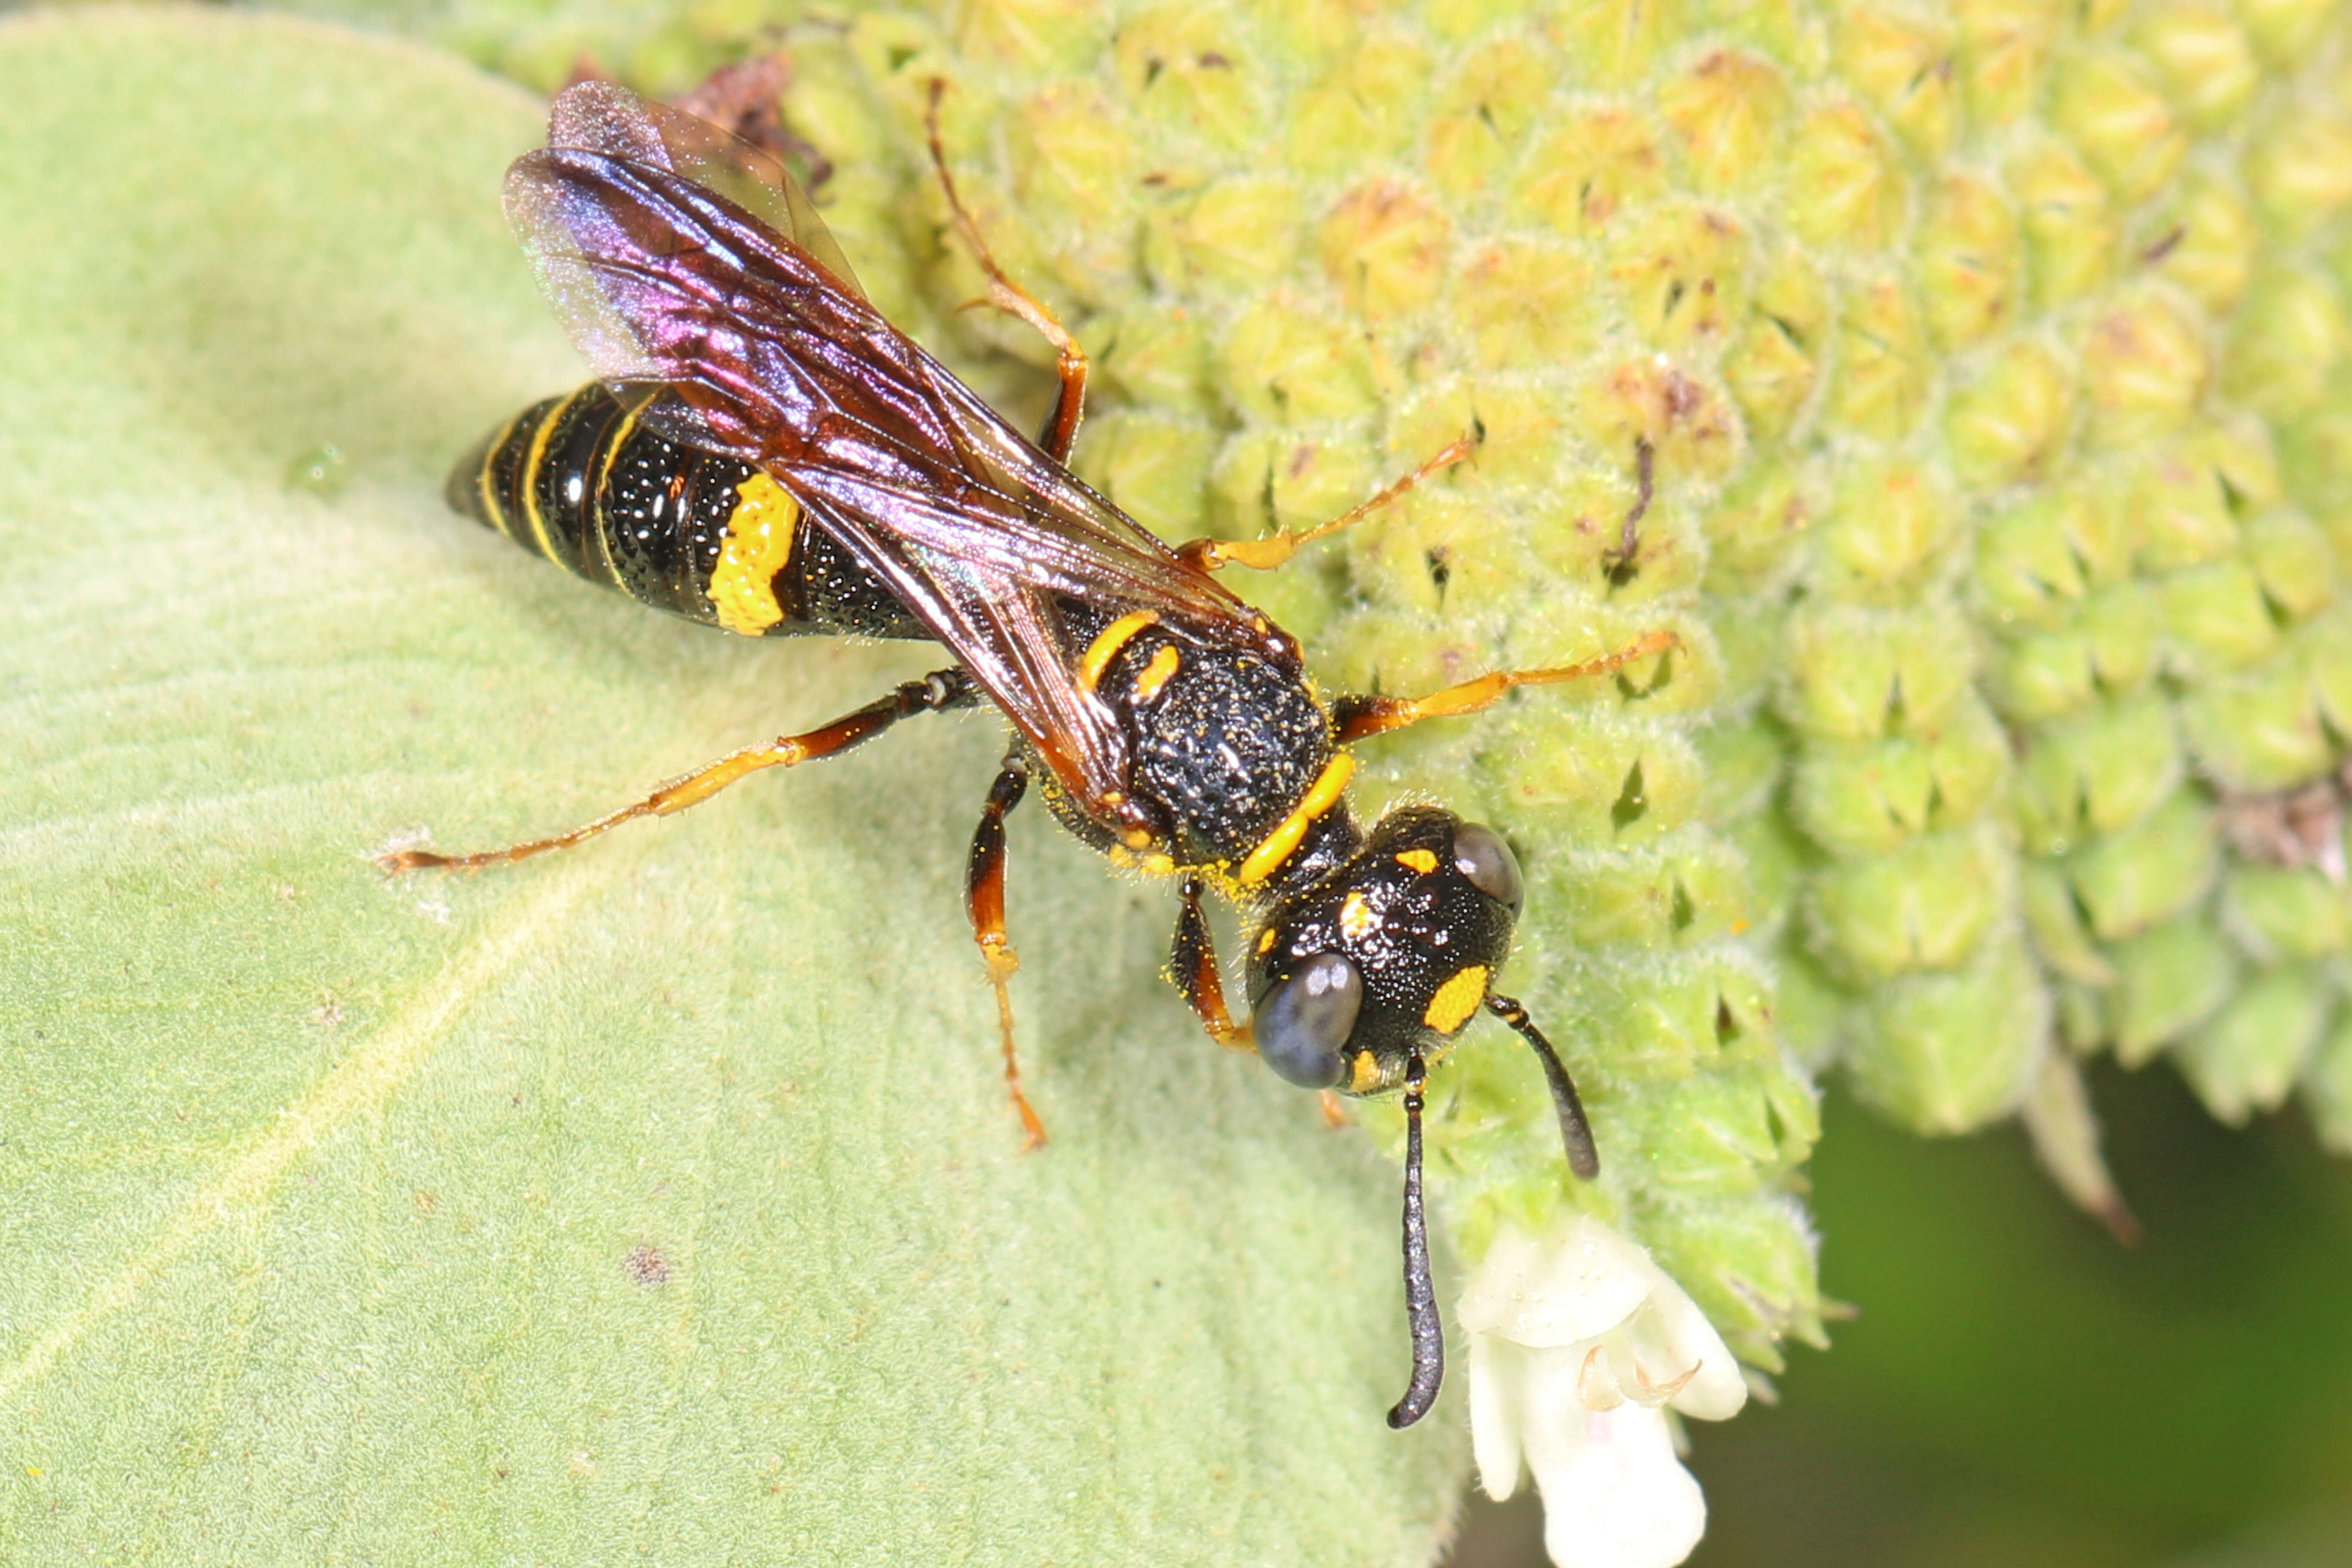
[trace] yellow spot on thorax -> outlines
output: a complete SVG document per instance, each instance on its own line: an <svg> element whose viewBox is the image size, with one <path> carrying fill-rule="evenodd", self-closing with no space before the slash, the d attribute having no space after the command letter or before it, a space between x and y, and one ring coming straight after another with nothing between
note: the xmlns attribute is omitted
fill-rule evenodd
<svg viewBox="0 0 2352 1568"><path fill-rule="evenodd" d="M798 501L769 475L761 472L738 486L739 503L730 514L719 561L713 569L708 593L723 629L747 636L761 636L785 617L773 590L773 580L789 563L801 510Z"/></svg>
<svg viewBox="0 0 2352 1568"><path fill-rule="evenodd" d="M1453 1034L1472 1017L1484 1001L1489 972L1486 966L1472 965L1458 972L1439 987L1424 1015L1424 1024L1441 1034Z"/></svg>
<svg viewBox="0 0 2352 1568"><path fill-rule="evenodd" d="M1349 1093L1362 1095L1378 1087L1381 1074L1377 1060L1372 1051L1360 1051L1353 1059Z"/></svg>
<svg viewBox="0 0 2352 1568"><path fill-rule="evenodd" d="M1339 916L1339 921L1343 934L1352 941L1360 941L1369 934L1377 921L1366 895L1361 890L1352 890L1344 899Z"/></svg>
<svg viewBox="0 0 2352 1568"><path fill-rule="evenodd" d="M1077 681L1082 689L1094 691L1109 663L1129 641L1159 620L1158 613L1151 611L1136 611L1118 617L1099 634L1082 657L1077 673Z"/></svg>
<svg viewBox="0 0 2352 1568"><path fill-rule="evenodd" d="M1309 826L1340 799L1356 766L1352 757L1344 752L1332 756L1303 799L1245 858L1237 874L1237 881L1245 886L1261 882L1279 869L1303 839Z"/></svg>
<svg viewBox="0 0 2352 1568"><path fill-rule="evenodd" d="M1413 849L1397 853L1395 859L1409 869L1425 875L1434 871L1438 861L1434 853L1426 849Z"/></svg>
<svg viewBox="0 0 2352 1568"><path fill-rule="evenodd" d="M1161 647L1135 682L1132 696L1136 703L1148 703L1156 699L1180 668L1181 657L1176 647L1171 644Z"/></svg>

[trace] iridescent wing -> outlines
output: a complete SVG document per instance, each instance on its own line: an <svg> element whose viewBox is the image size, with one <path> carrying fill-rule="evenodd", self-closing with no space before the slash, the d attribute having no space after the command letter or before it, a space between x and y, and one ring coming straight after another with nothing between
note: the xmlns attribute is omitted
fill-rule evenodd
<svg viewBox="0 0 2352 1568"><path fill-rule="evenodd" d="M1100 818L1120 823L1129 755L1114 714L1075 678L1079 653L1066 611L1081 605L1096 620L1149 609L1169 633L1199 645L1247 648L1296 666L1297 649L1284 634L1054 462L885 319L812 242L824 228L774 162L689 118L645 103L609 83L583 83L557 100L549 148L520 158L508 177L506 208L550 298L599 375L617 388L658 387L647 416L671 437L766 468L957 657L1080 803Z"/></svg>

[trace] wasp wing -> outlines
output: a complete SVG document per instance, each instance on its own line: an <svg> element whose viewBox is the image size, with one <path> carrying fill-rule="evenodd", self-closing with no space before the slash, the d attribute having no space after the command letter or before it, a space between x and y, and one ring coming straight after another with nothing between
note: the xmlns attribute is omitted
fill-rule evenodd
<svg viewBox="0 0 2352 1568"><path fill-rule="evenodd" d="M806 193L782 164L765 152L694 115L641 98L614 83L586 80L559 95L551 112L549 147L591 153L669 170L723 195L761 223L792 239L852 292L865 296L846 258Z"/></svg>
<svg viewBox="0 0 2352 1568"><path fill-rule="evenodd" d="M1114 715L1073 677L1077 655L1062 607L1076 601L1105 616L1150 609L1171 633L1199 644L1244 647L1295 660L1286 637L1042 453L793 240L677 168L667 140L653 148L642 120L599 105L582 146L556 146L519 159L508 179L507 209L550 297L600 375L614 384L661 387L648 416L674 437L765 467L959 658L1082 804L1114 818L1129 761Z"/></svg>

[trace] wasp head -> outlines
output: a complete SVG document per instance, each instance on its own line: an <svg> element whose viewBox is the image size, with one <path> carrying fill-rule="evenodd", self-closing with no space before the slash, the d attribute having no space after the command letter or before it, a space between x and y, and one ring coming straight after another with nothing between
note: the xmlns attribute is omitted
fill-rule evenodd
<svg viewBox="0 0 2352 1568"><path fill-rule="evenodd" d="M1301 1086L1364 1095L1402 1087L1412 1062L1433 1063L1486 1004L1524 898L1517 860L1498 833L1433 806L1394 811L1375 826L1358 852L1326 877L1274 906L1255 945L1249 977L1255 1037L1261 1057L1278 1076Z"/></svg>

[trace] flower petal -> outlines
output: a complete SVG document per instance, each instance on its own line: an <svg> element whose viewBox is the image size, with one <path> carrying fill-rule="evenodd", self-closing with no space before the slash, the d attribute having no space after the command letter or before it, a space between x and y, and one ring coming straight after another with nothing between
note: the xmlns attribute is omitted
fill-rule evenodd
<svg viewBox="0 0 2352 1568"><path fill-rule="evenodd" d="M1630 1318L1662 1278L1643 1251L1600 1220L1578 1214L1559 1235L1539 1238L1512 1226L1501 1230L1473 1273L1459 1306L1458 1320L1473 1334L1495 1334L1527 1346L1567 1346L1604 1334Z"/></svg>
<svg viewBox="0 0 2352 1568"><path fill-rule="evenodd" d="M1604 1414L1574 1409L1572 1420L1539 1424L1527 1435L1528 1457L1545 1502L1547 1552L1558 1568L1671 1568L1685 1559L1704 1533L1706 1506L1697 1483L1677 1459L1664 1413L1628 1403Z"/></svg>
<svg viewBox="0 0 2352 1568"><path fill-rule="evenodd" d="M1515 1493L1523 1460L1521 1435L1526 1422L1526 1391L1534 1374L1525 1363L1529 1352L1511 1342L1484 1333L1472 1335L1469 1344L1468 1383L1473 1447L1482 1489L1496 1501L1505 1500Z"/></svg>

